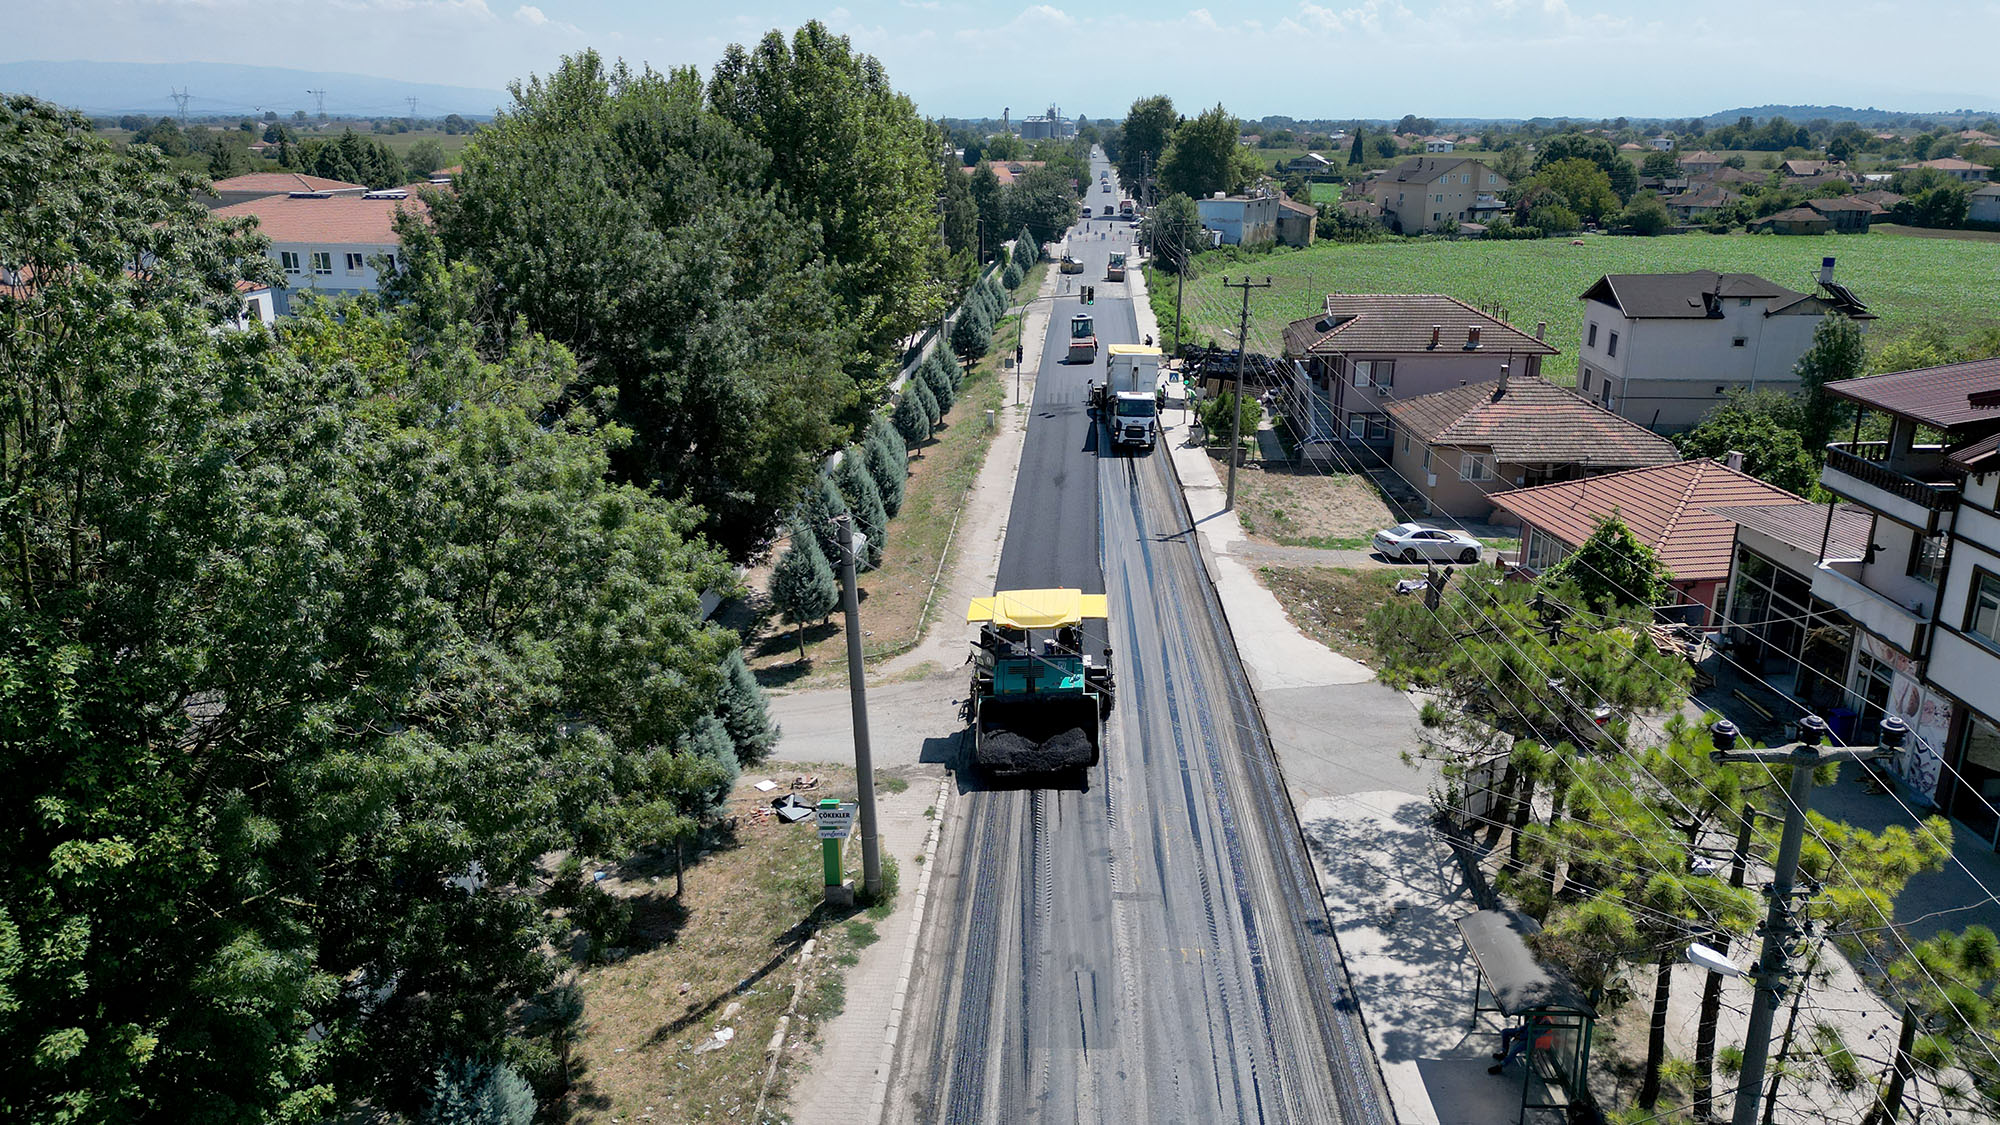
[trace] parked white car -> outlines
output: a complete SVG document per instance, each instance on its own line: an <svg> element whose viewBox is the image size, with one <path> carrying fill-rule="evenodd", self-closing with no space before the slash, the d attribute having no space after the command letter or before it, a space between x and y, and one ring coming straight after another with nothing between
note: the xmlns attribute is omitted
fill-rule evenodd
<svg viewBox="0 0 2000 1125"><path fill-rule="evenodd" d="M1388 559L1408 562L1431 561L1471 564L1480 561L1482 549L1480 541L1464 533L1409 523L1403 523L1377 533L1373 539L1374 549Z"/></svg>

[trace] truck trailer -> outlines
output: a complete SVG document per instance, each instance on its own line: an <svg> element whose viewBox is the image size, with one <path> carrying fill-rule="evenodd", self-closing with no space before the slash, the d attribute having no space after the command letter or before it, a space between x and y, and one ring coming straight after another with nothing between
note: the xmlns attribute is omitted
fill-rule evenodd
<svg viewBox="0 0 2000 1125"><path fill-rule="evenodd" d="M1108 647L1100 659L1084 654L1083 622L1107 617L1106 595L1087 595L1073 588L1005 591L971 601L966 622L980 626L972 651L973 671L967 705L974 765L994 776L1048 775L1083 770L1099 763L1103 722L1113 704L1115 686Z"/></svg>
<svg viewBox="0 0 2000 1125"><path fill-rule="evenodd" d="M1107 352L1107 376L1105 382L1092 388L1092 403L1101 419L1108 425L1113 445L1151 450L1157 444L1159 432L1160 373L1162 353L1155 347L1133 344L1112 344Z"/></svg>

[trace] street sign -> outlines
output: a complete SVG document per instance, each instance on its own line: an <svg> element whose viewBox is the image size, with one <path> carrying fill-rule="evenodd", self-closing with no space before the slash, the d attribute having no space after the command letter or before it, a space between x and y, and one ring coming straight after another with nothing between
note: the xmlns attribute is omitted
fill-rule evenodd
<svg viewBox="0 0 2000 1125"><path fill-rule="evenodd" d="M849 803L836 806L822 805L817 811L817 820L821 839L845 839L850 835L856 814L857 805Z"/></svg>

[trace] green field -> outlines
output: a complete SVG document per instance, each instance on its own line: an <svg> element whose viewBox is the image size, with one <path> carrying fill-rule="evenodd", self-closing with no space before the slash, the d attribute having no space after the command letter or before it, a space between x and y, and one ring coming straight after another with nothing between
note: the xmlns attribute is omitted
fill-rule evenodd
<svg viewBox="0 0 2000 1125"><path fill-rule="evenodd" d="M1909 237L1879 232L1856 236L1768 236L1691 234L1653 238L1586 236L1578 246L1567 239L1524 241L1398 241L1367 244L1321 244L1309 250L1238 256L1202 255L1183 298L1191 336L1228 343L1241 306L1239 293L1222 288L1223 278L1272 278L1271 290L1251 290L1251 348L1276 354L1285 323L1320 311L1325 293L1441 293L1477 306L1498 304L1513 324L1531 333L1536 321L1548 321L1548 341L1563 352L1545 362L1544 374L1559 382L1573 382L1581 320L1578 297L1603 274L1708 270L1754 273L1796 290L1811 291L1822 256L1837 257L1837 276L1880 316L1868 332L1878 342L1933 323L1952 339L2000 325L2000 250L1982 241Z"/></svg>
<svg viewBox="0 0 2000 1125"><path fill-rule="evenodd" d="M1309 191L1309 201L1315 204L1339 202L1342 197L1344 184L1313 182L1308 185Z"/></svg>

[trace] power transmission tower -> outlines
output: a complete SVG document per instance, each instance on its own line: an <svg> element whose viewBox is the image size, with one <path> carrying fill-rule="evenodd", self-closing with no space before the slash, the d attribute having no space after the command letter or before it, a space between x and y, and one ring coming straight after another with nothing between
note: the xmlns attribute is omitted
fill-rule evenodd
<svg viewBox="0 0 2000 1125"><path fill-rule="evenodd" d="M309 88L306 92L312 95L316 98L317 113L322 116L324 115L324 101L327 91L323 89L313 89Z"/></svg>
<svg viewBox="0 0 2000 1125"><path fill-rule="evenodd" d="M416 115L416 108L418 99L414 97L408 97L404 99L409 107L409 117L414 119Z"/></svg>
<svg viewBox="0 0 2000 1125"><path fill-rule="evenodd" d="M1225 276L1223 280L1223 287L1240 289L1242 293L1242 306L1238 339L1238 358L1235 378L1228 463L1229 467L1225 510L1233 510L1236 489L1237 463L1240 456L1240 434L1242 411L1243 382L1247 357L1247 338L1249 319L1249 291L1254 288L1270 288L1273 284L1268 276L1262 283L1253 283L1246 277L1239 283L1233 283Z"/></svg>
<svg viewBox="0 0 2000 1125"><path fill-rule="evenodd" d="M170 91L170 95L177 104L178 117L180 125L184 131L187 123L187 105L191 97L185 87Z"/></svg>

